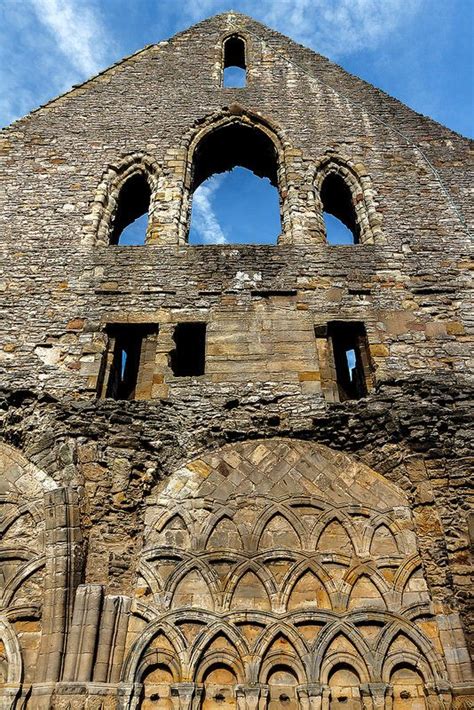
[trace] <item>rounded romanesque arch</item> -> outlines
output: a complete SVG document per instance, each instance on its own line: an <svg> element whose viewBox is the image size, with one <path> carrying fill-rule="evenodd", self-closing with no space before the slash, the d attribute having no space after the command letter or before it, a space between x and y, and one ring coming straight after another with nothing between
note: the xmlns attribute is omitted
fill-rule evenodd
<svg viewBox="0 0 474 710"><path fill-rule="evenodd" d="M299 707L317 687L334 709L346 696L355 709L372 687L390 686L392 676L401 663L399 644L407 646L411 664L422 671L423 683L447 682L437 620L432 616L429 636L414 619L415 588L422 591L423 613L430 615L423 573L406 597L401 593L417 568L418 552L409 503L404 492L376 472L351 457L313 443L278 438L232 444L188 462L156 486L148 500L137 591L141 611L136 613L122 682L141 685L144 657L152 658L155 668L173 647L180 663L180 676L172 692L188 694L195 707L214 707L217 703L238 704L240 696L258 692L260 701L270 707Z"/></svg>

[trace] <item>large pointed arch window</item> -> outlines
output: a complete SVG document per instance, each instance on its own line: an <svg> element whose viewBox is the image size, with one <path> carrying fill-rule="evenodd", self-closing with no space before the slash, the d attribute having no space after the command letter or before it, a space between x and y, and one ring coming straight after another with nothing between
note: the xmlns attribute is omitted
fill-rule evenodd
<svg viewBox="0 0 474 710"><path fill-rule="evenodd" d="M249 122L235 120L222 125L207 133L196 146L193 153L190 177L191 216L187 239L190 244L220 244L229 243L252 244L276 244L282 228L278 152L274 142L265 131Z"/></svg>

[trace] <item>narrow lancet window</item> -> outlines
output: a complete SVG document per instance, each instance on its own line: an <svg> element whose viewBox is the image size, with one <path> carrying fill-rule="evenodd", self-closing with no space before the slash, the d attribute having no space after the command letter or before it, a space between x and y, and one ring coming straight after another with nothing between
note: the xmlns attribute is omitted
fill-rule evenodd
<svg viewBox="0 0 474 710"><path fill-rule="evenodd" d="M222 84L224 88L242 88L246 87L247 79L246 54L246 49L244 40L240 37L236 35L232 35L225 40L223 47L223 77Z"/></svg>
<svg viewBox="0 0 474 710"><path fill-rule="evenodd" d="M351 192L343 178L337 172L330 172L325 178L322 184L320 195L323 208L323 216L326 228L327 242L332 245L357 244L360 240L360 232Z"/></svg>
<svg viewBox="0 0 474 710"><path fill-rule="evenodd" d="M146 177L141 173L136 173L127 180L121 189L118 198L118 202L113 222L110 239L111 244L123 246L128 245L145 245L148 222L148 213L150 201L150 188Z"/></svg>

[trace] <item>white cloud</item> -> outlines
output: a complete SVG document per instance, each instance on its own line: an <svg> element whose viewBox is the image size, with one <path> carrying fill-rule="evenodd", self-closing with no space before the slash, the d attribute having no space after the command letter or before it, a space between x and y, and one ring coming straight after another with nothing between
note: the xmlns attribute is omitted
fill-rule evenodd
<svg viewBox="0 0 474 710"><path fill-rule="evenodd" d="M219 223L212 204L212 199L214 194L221 185L226 176L225 174L213 175L209 180L197 188L193 196L193 217L192 224L197 233L205 244L223 244L227 243L226 237Z"/></svg>
<svg viewBox="0 0 474 710"><path fill-rule="evenodd" d="M83 75L88 76L95 73L104 66L108 44L108 38L98 16L93 7L83 0L78 3L73 0L30 0L40 22L53 34L58 48L71 65Z"/></svg>

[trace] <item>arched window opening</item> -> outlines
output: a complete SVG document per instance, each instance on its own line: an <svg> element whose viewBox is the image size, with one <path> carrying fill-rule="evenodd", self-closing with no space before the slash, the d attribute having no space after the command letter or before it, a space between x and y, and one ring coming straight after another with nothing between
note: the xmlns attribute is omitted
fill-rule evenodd
<svg viewBox="0 0 474 710"><path fill-rule="evenodd" d="M338 173L330 172L325 178L322 184L320 194L322 205L328 243L332 245L355 244L359 243L360 239L360 231L355 211L351 192L345 181Z"/></svg>
<svg viewBox="0 0 474 710"><path fill-rule="evenodd" d="M272 710L295 710L299 706L296 689L298 684L298 679L296 673L291 667L284 664L278 664L272 668L268 676L267 681L269 688L269 707Z"/></svg>
<svg viewBox="0 0 474 710"><path fill-rule="evenodd" d="M143 677L143 686L141 696L140 709L146 710L153 708L157 710L172 710L173 706L171 698L171 686L173 683L173 676L170 670L166 665L160 664L154 664L147 669Z"/></svg>
<svg viewBox="0 0 474 710"><path fill-rule="evenodd" d="M425 710L426 706L425 702L424 681L418 670L415 669L408 665L400 664L395 667L391 675L390 681L393 689L393 706L394 710Z"/></svg>
<svg viewBox="0 0 474 710"><path fill-rule="evenodd" d="M191 219L188 240L192 244L276 244L281 230L280 199L278 188L278 166L277 151L271 139L262 131L242 123L234 123L217 129L206 136L195 150L191 183L192 203Z"/></svg>
<svg viewBox="0 0 474 710"><path fill-rule="evenodd" d="M120 191L110 241L114 245L145 245L148 220L148 215L151 193L147 179L143 173L136 173L127 180Z"/></svg>
<svg viewBox="0 0 474 710"><path fill-rule="evenodd" d="M330 710L335 710L339 708L346 710L358 710L362 707L360 696L360 680L356 671L349 665L342 663L335 666L332 670L328 680L331 693L330 698Z"/></svg>
<svg viewBox="0 0 474 710"><path fill-rule="evenodd" d="M204 699L202 705L202 710L213 710L218 707L224 710L230 710L236 707L235 687L238 681L233 669L226 665L219 663L215 663L207 671L203 679L204 689Z"/></svg>
<svg viewBox="0 0 474 710"><path fill-rule="evenodd" d="M235 34L226 39L223 46L223 88L244 88L247 82L246 59L246 49L244 40Z"/></svg>

